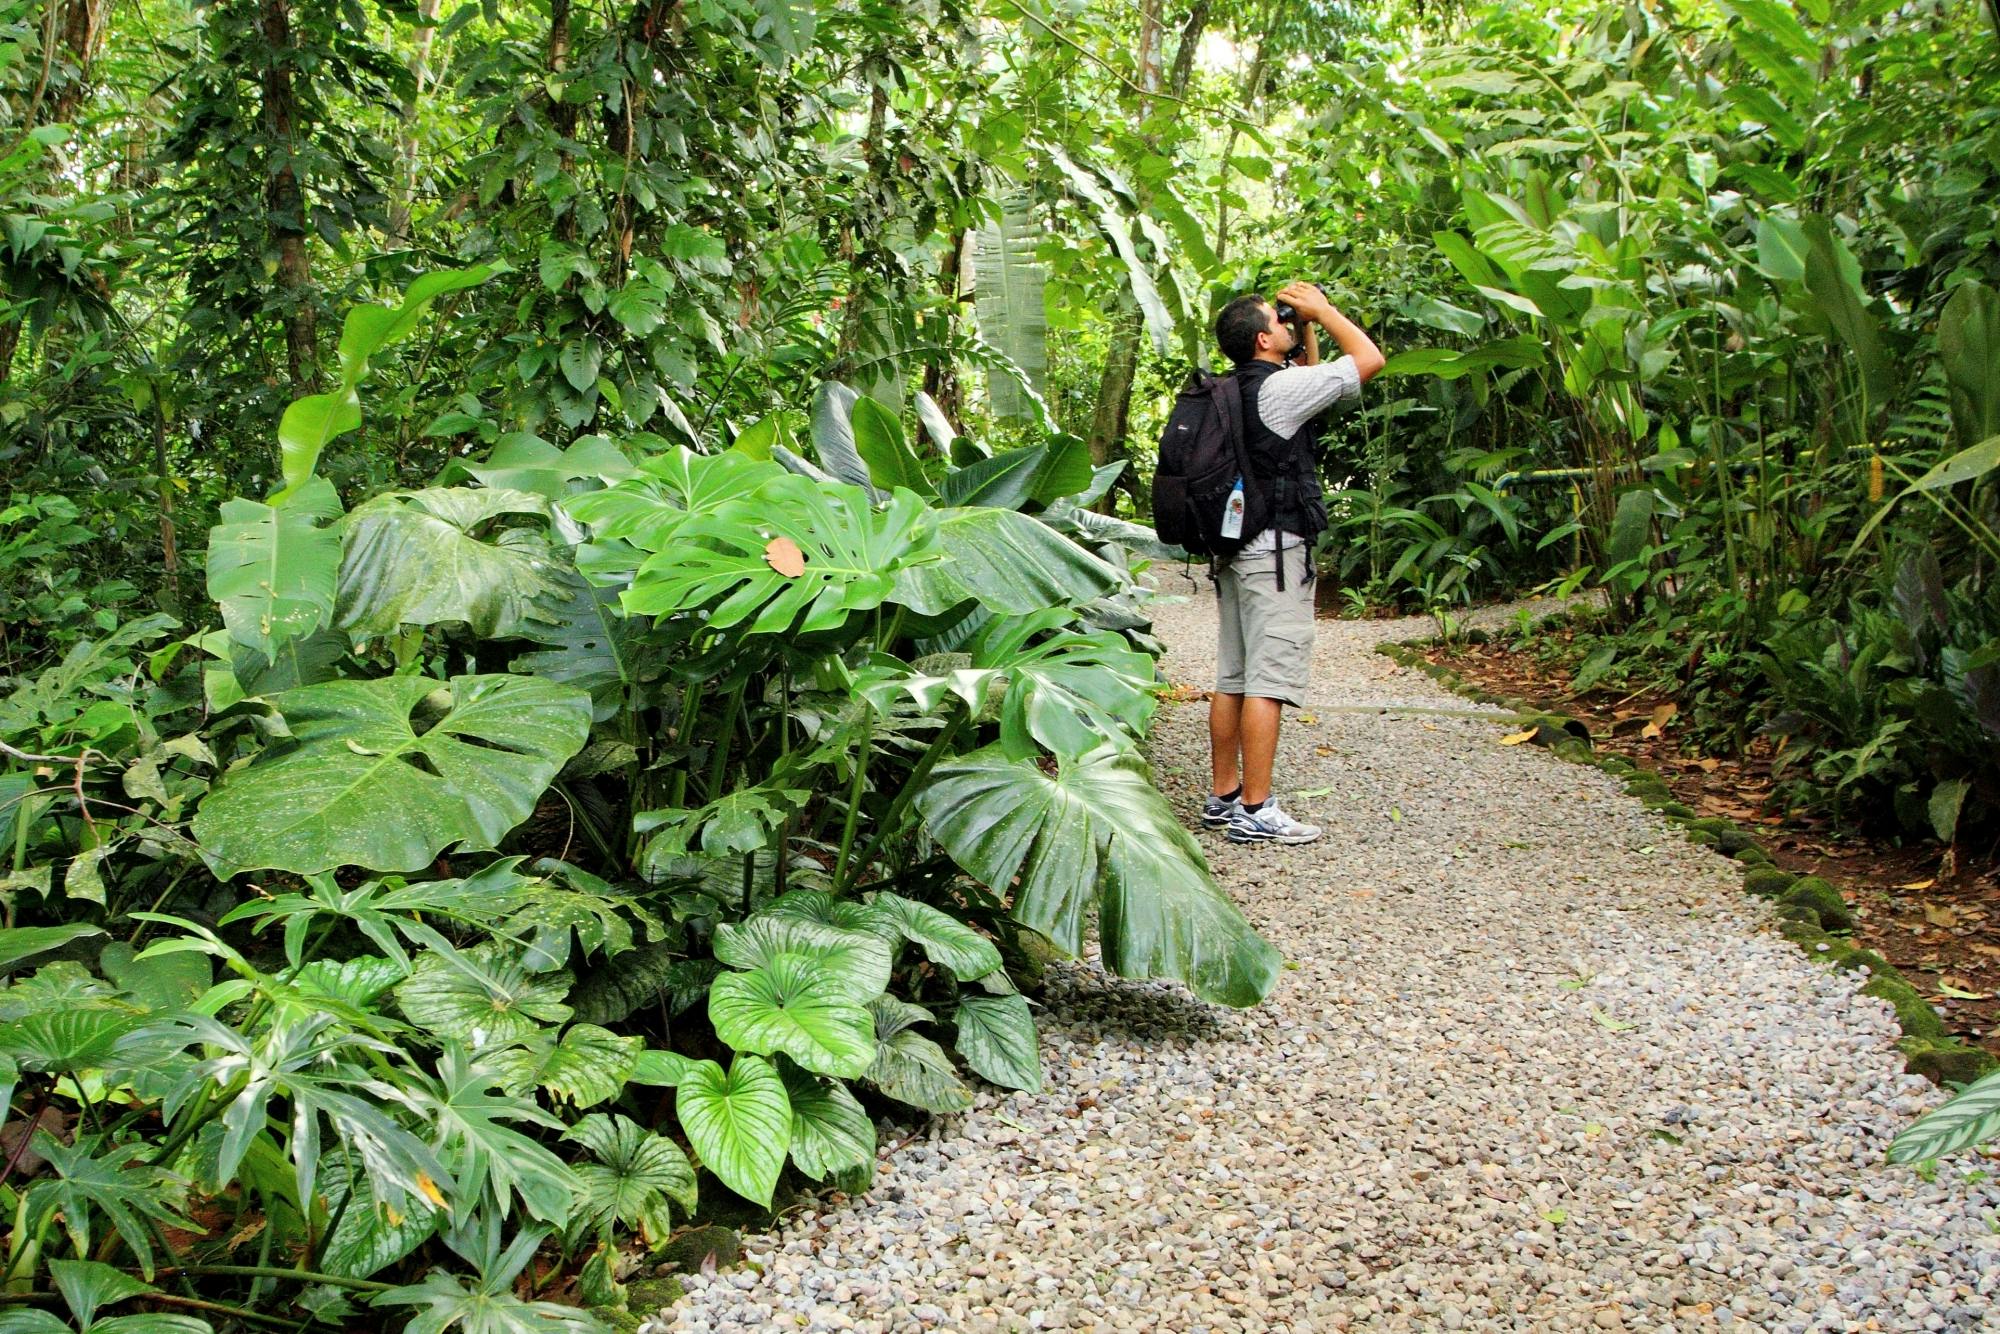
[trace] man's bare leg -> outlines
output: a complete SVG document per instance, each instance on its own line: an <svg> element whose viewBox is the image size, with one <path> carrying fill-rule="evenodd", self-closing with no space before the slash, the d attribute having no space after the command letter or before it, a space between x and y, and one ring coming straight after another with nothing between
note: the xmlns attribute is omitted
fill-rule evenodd
<svg viewBox="0 0 2000 1334"><path fill-rule="evenodd" d="M1240 718L1238 725L1242 757L1242 801L1247 806L1257 806L1270 798L1275 755L1283 706L1279 700L1257 697L1239 698L1238 710Z"/></svg>
<svg viewBox="0 0 2000 1334"><path fill-rule="evenodd" d="M1211 692L1209 724L1211 744L1212 774L1211 792L1217 796L1224 796L1236 790L1241 780L1240 735L1244 705L1244 696Z"/></svg>

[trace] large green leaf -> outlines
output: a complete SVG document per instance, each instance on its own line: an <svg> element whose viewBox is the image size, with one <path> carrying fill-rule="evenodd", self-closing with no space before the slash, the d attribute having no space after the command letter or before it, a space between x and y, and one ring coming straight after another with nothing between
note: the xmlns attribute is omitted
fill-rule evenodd
<svg viewBox="0 0 2000 1334"><path fill-rule="evenodd" d="M683 1153L672 1141L621 1115L592 1114L581 1119L564 1137L586 1147L596 1161L577 1165L577 1213L569 1226L580 1236L606 1231L613 1223L638 1230L654 1246L666 1240L672 1230L671 1204L678 1204L684 1214L693 1214L697 1203L696 1174Z"/></svg>
<svg viewBox="0 0 2000 1334"><path fill-rule="evenodd" d="M1939 354L1950 390L1951 411L1959 444L1965 447L2000 435L2000 293L1978 282L1965 282L1956 289L1938 319Z"/></svg>
<svg viewBox="0 0 2000 1334"><path fill-rule="evenodd" d="M1123 977L1174 977L1208 1001L1245 1008L1261 1000L1275 982L1281 957L1252 928L1211 876L1198 847L1149 780L1142 758L1108 746L1083 757L1060 759L1055 774L1045 773L1034 761L1015 761L996 745L938 765L916 800L930 832L962 868L996 891L1014 893L1012 915L1072 955L1081 954L1086 920L1096 906L1106 966Z"/></svg>
<svg viewBox="0 0 2000 1334"><path fill-rule="evenodd" d="M1830 221L1821 215L1806 219L1802 227L1808 245L1804 277L1805 289L1817 308L1854 355L1870 406L1879 407L1887 403L1895 390L1895 367L1882 338L1877 320L1869 307L1858 264L1850 250L1835 234Z"/></svg>
<svg viewBox="0 0 2000 1334"><path fill-rule="evenodd" d="M274 868L305 874L353 864L385 871L419 871L451 844L490 848L526 816L567 759L581 749L590 727L590 697L569 687L523 677L457 676L447 685L417 677L338 681L286 691L274 698L294 741L230 775L202 804L194 826L196 839L220 862L241 869ZM420 735L411 715L435 693L443 713Z"/></svg>
<svg viewBox="0 0 2000 1334"><path fill-rule="evenodd" d="M1020 370L1023 380L1003 372L988 374L988 393L993 417L1003 420L1040 420L1034 400L1047 392L1047 317L1044 300L1045 272L1034 256L1043 234L1030 194L1015 191L1002 199L1000 220L977 231L975 255L975 312L982 336Z"/></svg>
<svg viewBox="0 0 2000 1334"><path fill-rule="evenodd" d="M65 925L0 929L0 974L4 972L14 964L38 954L57 948L79 938L104 934L101 928L85 923L70 923Z"/></svg>
<svg viewBox="0 0 2000 1334"><path fill-rule="evenodd" d="M490 1054L484 1059L499 1074L502 1090L512 1097L529 1097L539 1088L582 1109L610 1100L620 1092L633 1071L644 1044L642 1037L618 1035L591 1024L573 1024L559 1034L551 1028L530 1034L518 1044Z"/></svg>
<svg viewBox="0 0 2000 1334"><path fill-rule="evenodd" d="M1106 743L1128 750L1137 745L1157 707L1155 668L1152 658L1134 649L1124 635L1109 631L1086 635L1060 630L1030 645L1026 641L1063 623L1055 612L1014 620L995 620L970 645L974 666L1002 671L1008 680L1000 717L1002 746L1017 757L1027 757L1036 743L1056 754L1077 757Z"/></svg>
<svg viewBox="0 0 2000 1334"><path fill-rule="evenodd" d="M832 479L860 488L866 492L871 503L881 500L884 494L876 489L868 463L861 454L853 412L862 396L850 386L834 381L826 381L816 389L811 406L810 423L814 449L819 465Z"/></svg>
<svg viewBox="0 0 2000 1334"><path fill-rule="evenodd" d="M892 947L879 935L818 922L794 915L765 913L742 923L724 923L716 929L713 946L716 959L733 967L748 970L768 968L785 956L799 956L825 966L825 982L846 999L863 1005L887 989L893 961Z"/></svg>
<svg viewBox="0 0 2000 1334"><path fill-rule="evenodd" d="M492 941L463 950L429 952L420 957L410 977L395 988L397 1001L405 1016L421 1030L440 1036L495 1045L532 1037L546 1024L559 1024L570 1018L570 1008L563 1003L572 979L567 973L530 973L517 952ZM517 1076L524 1073L517 1061L506 1073Z"/></svg>
<svg viewBox="0 0 2000 1334"><path fill-rule="evenodd" d="M1004 614L1027 614L1058 605L1086 603L1119 585L1120 573L1084 548L1031 517L1014 511L983 506L935 511L936 545L943 558L932 563L907 565L896 573L893 600L923 615L937 615L968 599Z"/></svg>
<svg viewBox="0 0 2000 1334"><path fill-rule="evenodd" d="M1078 195L1094 208L1099 225L1126 268L1131 294L1141 313L1157 354L1167 356L1174 333L1174 319L1149 268L1139 254L1130 220L1103 183L1054 145L1046 145L1050 158L1061 169Z"/></svg>
<svg viewBox="0 0 2000 1334"><path fill-rule="evenodd" d="M408 1255L435 1233L441 1214L419 1198L406 1198L402 1209L392 1209L377 1199L369 1176L342 1153L329 1153L323 1161L319 1182L329 1216L339 1216L318 1261L325 1272L351 1278L367 1278Z"/></svg>
<svg viewBox="0 0 2000 1334"><path fill-rule="evenodd" d="M919 946L930 960L961 980L971 980L991 972L1002 964L996 944L962 922L932 906L885 892L872 895L867 906L888 921L904 938Z"/></svg>
<svg viewBox="0 0 2000 1334"><path fill-rule="evenodd" d="M364 305L349 310L338 347L338 385L329 391L300 398L288 406L281 418L279 429L282 470L286 485L273 502L301 488L312 476L321 452L331 440L359 426L363 420L357 388L367 373L372 356L412 331L438 296L482 283L494 270L488 265L478 265L463 269L425 273L410 284L399 307Z"/></svg>
<svg viewBox="0 0 2000 1334"><path fill-rule="evenodd" d="M544 616L536 601L557 592L559 572L540 527L508 527L486 536L479 530L502 515L546 515L548 502L535 494L505 490L439 488L379 496L349 515L338 589L338 627L358 635L387 634L401 627L463 622L483 638L527 635Z"/></svg>
<svg viewBox="0 0 2000 1334"><path fill-rule="evenodd" d="M791 1141L791 1110L783 1080L770 1063L755 1055L738 1054L727 1074L714 1061L701 1061L681 1078L676 1089L676 1110L682 1126L703 1165L734 1192L768 1208Z"/></svg>
<svg viewBox="0 0 2000 1334"><path fill-rule="evenodd" d="M1037 1028L1026 999L1018 995L962 998L954 1015L957 1029L956 1050L974 1072L996 1085L1039 1093L1043 1080Z"/></svg>
<svg viewBox="0 0 2000 1334"><path fill-rule="evenodd" d="M627 692L656 678L662 669L659 652L646 640L644 622L623 617L618 608L619 590L596 587L571 570L557 568L548 573L558 592L544 604L545 622L528 625L525 637L549 647L515 657L509 664L510 670L590 691L597 721L612 717L627 704Z"/></svg>
<svg viewBox="0 0 2000 1334"><path fill-rule="evenodd" d="M873 1026L866 1009L852 998L841 980L833 975L836 965L797 954L783 953L753 971L726 973L716 979L710 990L708 1014L717 1036L736 1051L764 1055L781 1052L809 1071L844 1078L859 1076L868 1069L874 1054Z"/></svg>
<svg viewBox="0 0 2000 1334"><path fill-rule="evenodd" d="M315 478L281 503L269 505L242 499L226 501L220 510L221 523L210 530L206 569L208 596L218 604L231 639L272 658L285 642L311 634L332 619L341 557L340 536L320 523L339 513L339 502L331 483Z"/></svg>
<svg viewBox="0 0 2000 1334"><path fill-rule="evenodd" d="M925 1010L883 997L870 1008L874 1011L878 1043L875 1059L866 1078L892 1099L939 1114L952 1114L969 1108L974 1097L959 1077L948 1055L935 1041L914 1031L910 1024L929 1017Z"/></svg>
<svg viewBox="0 0 2000 1334"><path fill-rule="evenodd" d="M1888 1155L1890 1163L1925 1162L2000 1137L2000 1069L1975 1081L1942 1107L1932 1110L1898 1135L1892 1143Z"/></svg>
<svg viewBox="0 0 2000 1334"><path fill-rule="evenodd" d="M944 477L938 487L939 498L944 505L954 507L984 506L1010 510L1018 509L1033 499L1036 480L1050 455L1047 445L1032 445L1011 450L956 468Z"/></svg>
<svg viewBox="0 0 2000 1334"><path fill-rule="evenodd" d="M596 483L612 484L637 475L638 470L618 445L602 434L582 437L563 450L530 433L516 432L501 436L483 464L463 465L463 470L488 488L536 494L552 502L562 500L578 490Z"/></svg>
<svg viewBox="0 0 2000 1334"><path fill-rule="evenodd" d="M885 492L901 487L926 495L933 494L933 488L911 448L896 414L873 398L864 396L856 400L851 408L850 423L856 448L868 469L870 479L876 487Z"/></svg>
<svg viewBox="0 0 2000 1334"><path fill-rule="evenodd" d="M876 1153L876 1128L863 1107L845 1085L836 1080L821 1079L786 1062L780 1066L792 1110L792 1132L789 1150L793 1162L803 1174L821 1181L833 1174L871 1165Z"/></svg>
<svg viewBox="0 0 2000 1334"><path fill-rule="evenodd" d="M787 474L770 479L735 507L689 522L677 537L705 539L701 544L678 539L660 548L641 565L622 602L628 612L662 617L714 603L705 616L709 628L719 630L747 624L747 633L810 633L838 628L854 613L872 610L889 597L901 572L932 558L923 528L924 504L913 492L898 492L883 511L873 510L858 489ZM768 549L776 538L789 539L803 555L803 570L787 574Z"/></svg>

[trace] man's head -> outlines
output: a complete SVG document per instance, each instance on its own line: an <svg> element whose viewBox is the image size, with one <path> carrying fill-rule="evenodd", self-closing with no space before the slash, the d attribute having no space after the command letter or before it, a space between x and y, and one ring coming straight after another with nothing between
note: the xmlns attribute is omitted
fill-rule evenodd
<svg viewBox="0 0 2000 1334"><path fill-rule="evenodd" d="M1221 349L1237 366L1259 359L1281 361L1296 345L1296 339L1291 330L1278 321L1275 310L1264 298L1253 294L1237 297L1224 307L1217 319L1216 335Z"/></svg>

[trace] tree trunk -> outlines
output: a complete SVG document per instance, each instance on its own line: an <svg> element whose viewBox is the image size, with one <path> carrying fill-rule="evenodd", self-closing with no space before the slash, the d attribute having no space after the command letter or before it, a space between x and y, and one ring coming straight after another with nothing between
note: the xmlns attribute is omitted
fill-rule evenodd
<svg viewBox="0 0 2000 1334"><path fill-rule="evenodd" d="M417 119L430 74L430 62L442 0L418 0L419 27L409 67L413 81L411 94L401 110L401 129L397 157L397 175L389 211L387 229L391 240L406 243L409 238L412 204L416 192L419 149L416 126Z"/></svg>
<svg viewBox="0 0 2000 1334"><path fill-rule="evenodd" d="M267 47L262 82L264 128L274 155L266 191L267 227L279 253L276 275L286 342L288 371L294 393L316 392L320 384L316 355L315 293L312 288L306 237L303 194L294 168L298 110L292 82L292 65L296 53L289 27L289 0L263 0L262 33Z"/></svg>
<svg viewBox="0 0 2000 1334"><path fill-rule="evenodd" d="M941 264L940 289L946 303L942 321L946 337L942 341L948 345L965 298L963 287L964 256L969 234L964 228L953 232ZM956 428L961 420L961 385L949 354L932 356L925 366L924 390Z"/></svg>
<svg viewBox="0 0 2000 1334"><path fill-rule="evenodd" d="M861 232L871 238L878 237L886 209L882 205L891 185L889 174L890 158L885 141L889 97L886 82L886 60L879 52L863 66L870 72L872 83L870 114L862 149L868 169L868 186L863 207L858 210ZM843 257L848 260L850 276L835 365L851 374L850 362L862 345L872 313L875 280L867 265L869 257L864 247L857 244L855 219L850 219L842 234Z"/></svg>
<svg viewBox="0 0 2000 1334"><path fill-rule="evenodd" d="M56 123L72 123L90 90L95 58L103 43L108 0L50 0L62 4L62 43L71 62L62 83L54 90L49 118Z"/></svg>
<svg viewBox="0 0 2000 1334"><path fill-rule="evenodd" d="M1225 140L1219 175L1214 250L1217 260L1225 259L1228 235L1227 193L1231 171L1230 159L1239 136L1238 128L1232 123ZM1267 58L1271 54L1272 32L1268 30L1260 37L1245 84L1244 103L1247 111L1252 115L1262 94L1267 74ZM1274 15L1271 21L1274 28L1277 21Z"/></svg>
<svg viewBox="0 0 2000 1334"><path fill-rule="evenodd" d="M1119 313L1115 319L1087 442L1094 467L1130 457L1127 442L1130 402L1145 332L1144 323L1129 292L1121 298ZM1197 0L1182 30L1168 93L1175 98L1184 97L1191 72L1195 49L1208 18L1209 0ZM1143 34L1140 55L1141 86L1152 92L1159 91L1160 68L1157 53L1159 24L1156 4L1149 1L1148 15L1154 33L1152 54L1149 58ZM1119 486L1130 493L1141 512L1150 509L1128 469ZM1112 506L1112 496L1108 492L1097 507L1108 514Z"/></svg>

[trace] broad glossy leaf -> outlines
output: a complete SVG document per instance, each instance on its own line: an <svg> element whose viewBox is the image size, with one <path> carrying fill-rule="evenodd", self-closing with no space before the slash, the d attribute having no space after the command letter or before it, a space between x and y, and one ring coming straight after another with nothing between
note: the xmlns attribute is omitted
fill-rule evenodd
<svg viewBox="0 0 2000 1334"><path fill-rule="evenodd" d="M303 874L354 864L384 871L419 871L451 844L490 848L530 813L539 796L587 737L592 712L587 694L567 686L526 678L496 675L456 677L447 687L431 679L407 677L338 681L283 692L273 700L292 732L293 744L230 774L204 801L194 824L196 838L221 862L241 869L276 868ZM449 690L447 711L419 735L411 716L432 692Z"/></svg>
<svg viewBox="0 0 2000 1334"><path fill-rule="evenodd" d="M1819 215L1804 220L1803 228L1808 247L1804 274L1805 291L1855 357L1870 407L1886 405L1895 388L1895 367L1882 338L1878 321L1871 310L1855 256L1836 235L1829 220Z"/></svg>
<svg viewBox="0 0 2000 1334"><path fill-rule="evenodd" d="M571 1017L569 1007L563 1003L572 981L567 973L531 973L514 949L490 942L447 954L435 951L421 955L411 976L395 988L399 1009L419 1029L439 1036L493 1045L531 1037L545 1025L559 1024Z"/></svg>
<svg viewBox="0 0 2000 1334"><path fill-rule="evenodd" d="M315 478L282 503L272 506L238 498L222 504L219 524L210 530L206 569L208 596L218 603L229 637L271 659L286 642L312 634L332 619L342 547L338 533L320 524L340 511L332 484Z"/></svg>
<svg viewBox="0 0 2000 1334"><path fill-rule="evenodd" d="M514 1097L531 1097L538 1088L583 1109L616 1098L633 1071L645 1041L637 1036L621 1036L591 1024L574 1024L559 1033L544 1029L525 1038L520 1044L484 1055L484 1061L499 1074L503 1091Z"/></svg>
<svg viewBox="0 0 2000 1334"><path fill-rule="evenodd" d="M704 545L677 542L664 547L642 564L622 600L627 612L663 616L713 604L705 617L711 630L745 626L747 633L811 633L839 628L854 613L872 610L891 596L899 573L933 558L925 535L923 503L913 492L898 492L883 511L873 510L858 489L786 474L767 481L739 508L688 523L682 536L705 538ZM804 570L795 576L784 573L766 557L772 540L788 537L804 555Z"/></svg>
<svg viewBox="0 0 2000 1334"><path fill-rule="evenodd" d="M876 1155L877 1140L875 1126L862 1105L842 1082L817 1077L786 1063L781 1068L792 1111L792 1131L789 1151L793 1162L803 1174L821 1181L835 1173L870 1166Z"/></svg>
<svg viewBox="0 0 2000 1334"><path fill-rule="evenodd" d="M850 996L843 980L834 975L836 964L798 954L781 953L753 971L724 973L710 987L708 1014L718 1037L736 1051L765 1055L781 1052L809 1071L846 1078L866 1072L874 1055L873 1025L866 1009Z"/></svg>
<svg viewBox="0 0 2000 1334"><path fill-rule="evenodd" d="M947 1053L933 1040L907 1028L879 1039L875 1060L867 1073L867 1079L889 1098L939 1114L951 1114L970 1108L974 1097L959 1077Z"/></svg>
<svg viewBox="0 0 2000 1334"><path fill-rule="evenodd" d="M523 636L548 647L516 657L509 664L511 671L583 689L591 693L596 721L608 719L625 706L627 693L661 673L660 653L646 641L644 623L624 617L618 607L619 589L595 587L572 570L558 568L547 571L556 591L543 603L544 620L526 625Z"/></svg>
<svg viewBox="0 0 2000 1334"><path fill-rule="evenodd" d="M564 1137L585 1147L596 1161L576 1165L579 1186L571 1231L579 1235L598 1233L615 1224L638 1230L655 1246L672 1232L671 1204L678 1204L684 1214L693 1214L697 1204L697 1179L693 1168L676 1144L623 1116L596 1114L584 1117Z"/></svg>
<svg viewBox="0 0 2000 1334"><path fill-rule="evenodd" d="M862 396L853 388L835 381L822 382L813 395L810 418L811 433L819 466L834 480L864 489L871 504L885 498L874 486L867 463L860 452L852 417L854 408Z"/></svg>
<svg viewBox="0 0 2000 1334"><path fill-rule="evenodd" d="M1803 229L1795 219L1777 213L1769 213L1759 220L1756 235L1757 264L1760 271L1766 276L1780 282L1801 282L1805 275L1808 246Z"/></svg>
<svg viewBox="0 0 2000 1334"><path fill-rule="evenodd" d="M487 488L535 494L553 502L560 501L580 489L596 483L611 484L637 475L638 470L617 444L604 435L583 436L562 450L529 432L514 432L501 437L482 464L466 466L464 470Z"/></svg>
<svg viewBox="0 0 2000 1334"><path fill-rule="evenodd" d="M768 1209L791 1139L791 1109L783 1081L771 1064L756 1055L738 1054L727 1074L715 1062L703 1061L683 1076L676 1089L676 1106L679 1120L702 1164L734 1192Z"/></svg>
<svg viewBox="0 0 2000 1334"><path fill-rule="evenodd" d="M919 391L915 397L919 418L938 456L949 459L954 441L960 434L947 418L939 404L928 393Z"/></svg>
<svg viewBox="0 0 2000 1334"><path fill-rule="evenodd" d="M406 1197L398 1208L378 1200L367 1172L348 1168L346 1155L331 1152L323 1160L319 1179L329 1217L338 1216L318 1261L325 1272L350 1278L367 1278L408 1255L435 1233L442 1215L420 1198Z"/></svg>
<svg viewBox="0 0 2000 1334"><path fill-rule="evenodd" d="M1280 956L1251 927L1210 874L1202 854L1151 782L1141 757L1107 747L1080 758L1062 758L1052 776L1031 761L1011 761L999 747L990 747L938 765L916 800L930 833L964 869L990 887L1014 893L1012 915L1074 956L1082 951L1085 923L1095 906L1106 965L1121 977L1175 977L1205 1000L1243 1008L1259 1002L1276 980Z"/></svg>
<svg viewBox="0 0 2000 1334"><path fill-rule="evenodd" d="M138 1027L144 1016L136 1008L128 1010L64 1008L31 1013L0 1028L0 1053L12 1058L23 1069L69 1073L109 1063L121 1039Z"/></svg>
<svg viewBox="0 0 2000 1334"><path fill-rule="evenodd" d="M1052 614L1015 621L994 621L971 646L975 666L1003 672L1008 680L1000 717L1002 745L1017 757L1027 757L1037 744L1055 754L1076 757L1107 743L1128 750L1137 745L1157 707L1154 660L1133 648L1126 636L1112 631L1086 635L1063 631L1023 647L1026 635L1059 623Z"/></svg>
<svg viewBox="0 0 2000 1334"><path fill-rule="evenodd" d="M1043 1080L1037 1027L1026 1000L1018 995L986 997L962 998L954 1016L957 1032L955 1046L959 1055L974 1072L995 1085L1039 1093Z"/></svg>
<svg viewBox="0 0 2000 1334"><path fill-rule="evenodd" d="M1044 445L1032 445L1007 451L954 469L939 483L938 494L942 504L953 507L981 506L1012 510L1018 509L1033 498L1036 479L1048 457L1049 449Z"/></svg>
<svg viewBox="0 0 2000 1334"><path fill-rule="evenodd" d="M933 494L933 488L908 443L900 421L892 411L872 398L864 396L857 399L851 408L850 423L857 451L868 468L871 482L884 493L901 487L926 495Z"/></svg>
<svg viewBox="0 0 2000 1334"><path fill-rule="evenodd" d="M439 488L409 493L390 493L364 504L349 516L339 577L337 627L357 635L389 634L400 627L463 622L481 637L500 638L527 635L544 616L536 602L559 592L559 568L539 527L505 527L487 537L477 530L500 516L547 513L547 501L530 493L484 489Z"/></svg>
<svg viewBox="0 0 2000 1334"><path fill-rule="evenodd" d="M1035 473L1032 494L1034 499L1044 505L1085 492L1092 484L1094 473L1088 443L1082 438L1064 433L1057 433L1051 437L1046 447L1048 453Z"/></svg>
<svg viewBox="0 0 2000 1334"><path fill-rule="evenodd" d="M59 947L77 939L104 934L101 928L85 923L70 923L64 925L0 929L0 971L4 971L20 961Z"/></svg>
<svg viewBox="0 0 2000 1334"><path fill-rule="evenodd" d="M932 906L888 893L878 893L869 898L868 907L884 916L904 938L919 946L931 961L946 969L958 980L969 980L985 975L1002 965L998 948L993 942L964 923Z"/></svg>
<svg viewBox="0 0 2000 1334"><path fill-rule="evenodd" d="M991 506L935 510L936 546L943 558L932 563L908 565L896 574L892 600L924 615L937 615L968 599L1003 614L1027 614L1054 606L1081 604L1112 590L1121 582L1120 572L1074 542L1028 515Z"/></svg>
<svg viewBox="0 0 2000 1334"><path fill-rule="evenodd" d="M95 1321L98 1310L156 1290L152 1286L100 1262L84 1260L53 1260L49 1266L50 1274L77 1322L87 1328L104 1328Z"/></svg>
<svg viewBox="0 0 2000 1334"><path fill-rule="evenodd" d="M2000 293L1979 282L1964 282L1954 291L1938 320L1939 355L1950 389L1951 412L1959 444L1965 445L2000 436Z"/></svg>
<svg viewBox="0 0 2000 1334"><path fill-rule="evenodd" d="M1047 315L1044 301L1045 271L1034 255L1044 233L1030 193L1019 189L1002 195L1000 222L977 231L975 309L982 337L1002 354L1018 373L998 372L988 375L988 395L993 416L1002 420L1039 421L1037 402L1047 389Z"/></svg>
<svg viewBox="0 0 2000 1334"><path fill-rule="evenodd" d="M784 955L799 955L826 966L826 980L845 998L859 1004L866 1004L887 989L893 961L893 950L881 936L793 917L765 913L741 923L725 923L717 927L712 945L716 959L732 967L745 970L765 968Z"/></svg>

